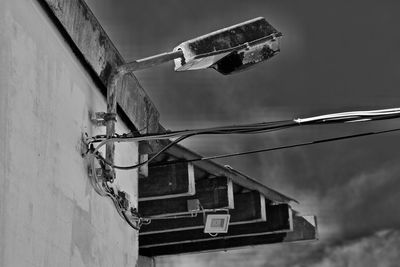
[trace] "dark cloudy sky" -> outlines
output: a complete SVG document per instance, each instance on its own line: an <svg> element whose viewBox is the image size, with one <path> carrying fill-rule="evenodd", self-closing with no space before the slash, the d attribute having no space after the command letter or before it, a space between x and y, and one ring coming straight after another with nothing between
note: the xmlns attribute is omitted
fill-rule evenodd
<svg viewBox="0 0 400 267"><path fill-rule="evenodd" d="M322 1L318 0L242 1L225 1L163 0L143 1L87 0L89 5L123 56L128 61L170 50L182 41L262 15L284 35L281 41L281 53L269 61L248 71L230 76L223 76L213 70L179 73L174 73L172 63L136 73L138 77L160 112L162 125L170 129L183 129L286 119L343 111L400 107L400 1ZM173 266L249 266L396 266L400 260L400 137L399 132L376 136L236 158L219 160L220 164L227 164L300 201L300 205L295 207L304 213L317 215L320 229L320 241L311 243L267 246L229 252L159 259L158 263ZM336 125L301 128L251 136L201 137L188 140L185 145L201 154L210 155L288 144L347 134L400 127L399 120L372 123Z"/></svg>

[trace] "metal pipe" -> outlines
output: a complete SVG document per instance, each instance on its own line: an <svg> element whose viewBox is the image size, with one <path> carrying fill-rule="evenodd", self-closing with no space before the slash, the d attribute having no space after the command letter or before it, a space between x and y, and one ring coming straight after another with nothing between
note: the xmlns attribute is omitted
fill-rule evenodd
<svg viewBox="0 0 400 267"><path fill-rule="evenodd" d="M118 84L124 77L128 73L130 73L138 70L152 67L160 64L166 62L173 60L177 58L183 57L183 52L179 50L176 51L164 53L149 57L137 60L117 67L115 71L111 75L107 88L107 109L108 117L106 120L106 134L107 138L113 137L115 133L115 117L110 116L117 113L117 97L118 89L117 91ZM115 144L112 142L106 144L106 160L114 164L114 156ZM111 167L109 169L110 173L106 174L108 179L112 181L115 176Z"/></svg>
<svg viewBox="0 0 400 267"><path fill-rule="evenodd" d="M120 72L126 72L126 73L148 68L173 60L177 58L183 57L183 51L179 50L175 51L160 54L145 58L134 61L123 65L118 68Z"/></svg>

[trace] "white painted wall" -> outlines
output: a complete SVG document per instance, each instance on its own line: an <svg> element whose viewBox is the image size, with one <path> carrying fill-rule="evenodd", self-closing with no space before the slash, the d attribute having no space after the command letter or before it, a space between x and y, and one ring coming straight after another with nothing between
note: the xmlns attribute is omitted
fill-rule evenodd
<svg viewBox="0 0 400 267"><path fill-rule="evenodd" d="M36 0L0 0L0 267L37 266L135 266L137 259L137 233L126 224L118 215L110 199L98 196L92 188L87 176L87 167L80 155L80 139L82 131L90 134L104 133L104 129L93 127L88 119L88 111L105 111L106 107L104 98ZM136 206L137 200L137 171L132 171L117 172L117 179L122 189L131 194L131 200ZM123 144L116 147L116 162L121 165L131 164L137 161L137 144ZM123 132L128 130L118 123L117 132Z"/></svg>

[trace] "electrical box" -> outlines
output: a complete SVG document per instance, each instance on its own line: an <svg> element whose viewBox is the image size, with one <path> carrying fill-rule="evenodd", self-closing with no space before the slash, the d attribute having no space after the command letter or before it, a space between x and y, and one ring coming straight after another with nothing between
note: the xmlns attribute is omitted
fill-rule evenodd
<svg viewBox="0 0 400 267"><path fill-rule="evenodd" d="M187 203L188 211L190 212L195 211L199 211L200 209L200 203L199 199L190 199L186 201L188 202Z"/></svg>
<svg viewBox="0 0 400 267"><path fill-rule="evenodd" d="M208 214L206 218L205 228L204 229L204 233L209 233L213 234L218 233L227 233L230 219L230 215L228 214Z"/></svg>

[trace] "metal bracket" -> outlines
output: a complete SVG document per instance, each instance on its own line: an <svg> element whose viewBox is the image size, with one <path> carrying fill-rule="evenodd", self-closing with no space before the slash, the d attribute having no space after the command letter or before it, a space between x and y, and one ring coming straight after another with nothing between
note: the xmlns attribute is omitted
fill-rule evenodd
<svg viewBox="0 0 400 267"><path fill-rule="evenodd" d="M93 176L93 172L91 168L88 169L88 174L90 178L94 178L94 177L101 178L103 177L103 172L102 168L95 168L95 172L94 176Z"/></svg>
<svg viewBox="0 0 400 267"><path fill-rule="evenodd" d="M84 157L86 156L89 150L88 135L87 133L82 133L81 136L80 144L80 148L81 156Z"/></svg>
<svg viewBox="0 0 400 267"><path fill-rule="evenodd" d="M103 171L103 176L106 181L112 183L114 182L116 176L115 171L113 168L105 168Z"/></svg>
<svg viewBox="0 0 400 267"><path fill-rule="evenodd" d="M103 169L98 167L98 164L95 164L96 159L94 155L90 155L89 160L88 171L88 175L91 183L94 189L99 195L103 196L107 196L107 192L104 187L105 178L104 176Z"/></svg>
<svg viewBox="0 0 400 267"><path fill-rule="evenodd" d="M111 120L113 121L117 121L116 118L116 113L98 112L94 112L96 113L90 113L90 118L91 122L95 124L97 126L106 126L106 122Z"/></svg>

